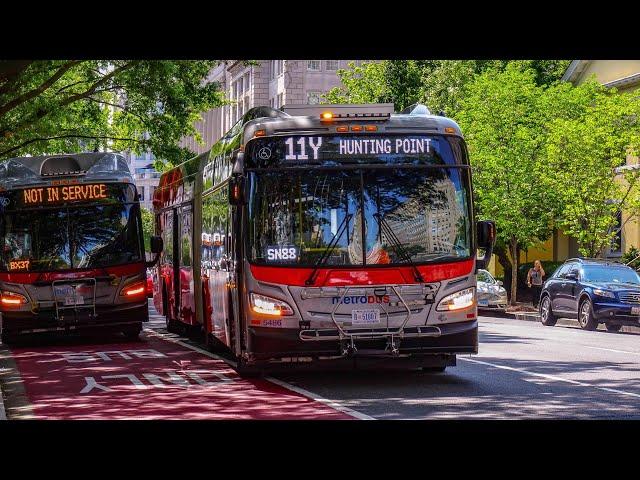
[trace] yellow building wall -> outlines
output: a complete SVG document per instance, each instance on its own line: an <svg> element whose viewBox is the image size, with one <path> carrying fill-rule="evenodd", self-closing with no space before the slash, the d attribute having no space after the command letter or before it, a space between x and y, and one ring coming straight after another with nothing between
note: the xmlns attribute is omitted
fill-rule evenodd
<svg viewBox="0 0 640 480"><path fill-rule="evenodd" d="M562 232L558 230L557 234L556 253L555 258L559 261L563 261L569 258L569 237Z"/></svg>
<svg viewBox="0 0 640 480"><path fill-rule="evenodd" d="M586 80L595 74L597 80L601 83L606 83L635 74L640 72L640 60L591 60L575 83L579 84Z"/></svg>
<svg viewBox="0 0 640 480"><path fill-rule="evenodd" d="M532 262L537 259L543 261L553 261L553 238L549 238L548 240L542 243L538 243L531 246L527 252L521 251L519 262L520 265L524 263ZM492 275L502 277L504 276L504 270L501 264L497 260L495 255L493 255L488 269Z"/></svg>

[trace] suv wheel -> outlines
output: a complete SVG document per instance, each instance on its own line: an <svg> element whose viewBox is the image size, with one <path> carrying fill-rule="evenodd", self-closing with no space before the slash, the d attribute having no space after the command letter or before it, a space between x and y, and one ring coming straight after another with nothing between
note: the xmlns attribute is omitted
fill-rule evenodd
<svg viewBox="0 0 640 480"><path fill-rule="evenodd" d="M598 324L597 320L593 317L593 311L591 301L588 299L584 299L580 304L578 312L578 319L581 329L588 330L592 331L597 329Z"/></svg>
<svg viewBox="0 0 640 480"><path fill-rule="evenodd" d="M551 307L551 301L549 296L545 295L540 303L540 315L541 323L546 326L554 326L557 322L557 317L553 313Z"/></svg>

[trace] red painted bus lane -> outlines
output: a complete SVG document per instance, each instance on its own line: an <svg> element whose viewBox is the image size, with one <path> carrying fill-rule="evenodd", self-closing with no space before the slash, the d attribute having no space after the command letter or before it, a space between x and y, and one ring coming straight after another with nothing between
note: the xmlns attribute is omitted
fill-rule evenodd
<svg viewBox="0 0 640 480"><path fill-rule="evenodd" d="M224 361L209 357L178 344L145 334L140 342L110 344L22 348L15 348L11 350L35 417L47 419L351 419L354 418L317 401L263 379L243 379Z"/></svg>

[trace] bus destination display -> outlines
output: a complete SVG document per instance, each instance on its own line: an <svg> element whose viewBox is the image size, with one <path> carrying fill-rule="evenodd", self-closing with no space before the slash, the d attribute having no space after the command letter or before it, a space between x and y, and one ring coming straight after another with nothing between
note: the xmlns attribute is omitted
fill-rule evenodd
<svg viewBox="0 0 640 480"><path fill-rule="evenodd" d="M423 164L444 164L449 163L442 157L450 157L451 146L444 137L421 135L389 135L363 136L330 136L305 136L271 137L253 140L250 145L249 158L250 166L266 167L277 164L296 165L325 163L330 164L359 163L366 162L394 164L400 163Z"/></svg>
<svg viewBox="0 0 640 480"><path fill-rule="evenodd" d="M23 189L23 201L26 206L49 204L72 201L108 199L106 184L92 184L90 185L78 185L52 186Z"/></svg>

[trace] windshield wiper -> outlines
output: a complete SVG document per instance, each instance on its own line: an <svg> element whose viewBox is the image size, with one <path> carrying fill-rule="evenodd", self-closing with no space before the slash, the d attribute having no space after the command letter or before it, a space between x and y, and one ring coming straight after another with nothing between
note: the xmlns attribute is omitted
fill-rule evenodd
<svg viewBox="0 0 640 480"><path fill-rule="evenodd" d="M379 212L372 215L378 220L379 228L390 240L399 256L411 266L413 270L415 279L417 282L424 283L424 280L420 272L408 253L404 248L386 221Z"/></svg>
<svg viewBox="0 0 640 480"><path fill-rule="evenodd" d="M352 214L347 214L343 219L335 234L334 235L318 260L317 260L313 270L308 278L305 282L306 285L313 285L315 282L318 270L328 259L330 254L337 245L337 243L342 235L343 231L345 228L349 219L354 215Z"/></svg>

